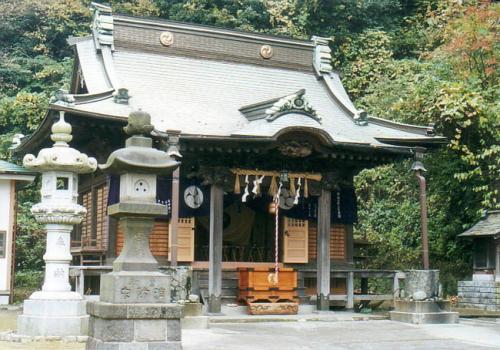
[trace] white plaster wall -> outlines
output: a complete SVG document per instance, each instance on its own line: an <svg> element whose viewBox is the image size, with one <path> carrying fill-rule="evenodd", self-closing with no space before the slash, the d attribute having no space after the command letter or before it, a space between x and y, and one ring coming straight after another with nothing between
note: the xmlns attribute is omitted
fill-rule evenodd
<svg viewBox="0 0 500 350"><path fill-rule="evenodd" d="M0 258L0 291L5 291L10 289L9 283L11 250L10 252L12 234L11 229L11 217L12 213L11 192L11 180L0 179L0 231L7 231L6 240L6 254L5 258ZM1 298L0 303L4 302L8 297L6 298Z"/></svg>

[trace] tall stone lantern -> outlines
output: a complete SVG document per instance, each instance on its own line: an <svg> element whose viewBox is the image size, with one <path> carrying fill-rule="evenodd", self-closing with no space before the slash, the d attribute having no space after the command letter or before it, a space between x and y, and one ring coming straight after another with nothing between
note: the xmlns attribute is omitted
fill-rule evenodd
<svg viewBox="0 0 500 350"><path fill-rule="evenodd" d="M181 307L170 302L170 277L158 271L158 263L151 253L149 245L149 236L152 231L155 217L167 214L167 206L156 203L156 187L157 175L172 173L180 164L165 152L152 148L150 115L142 111L131 112L128 118L128 125L123 129L130 136L126 141L126 146L113 152L109 157L106 164L99 166L104 172L120 176L119 202L108 207L108 214L117 218L125 236L124 246L118 258L113 262L113 272L101 276L100 300L88 303L87 310L91 316L87 349L153 349L181 349L180 328Z"/></svg>
<svg viewBox="0 0 500 350"><path fill-rule="evenodd" d="M34 293L24 302L23 315L18 316L18 333L33 336L56 336L85 335L87 331L88 317L85 311L85 302L80 294L71 291L71 287L69 283L69 266L72 259L70 251L70 234L75 224L79 224L86 212L85 208L77 203L78 193L78 174L90 173L96 171L97 163L94 158L90 158L68 145L72 138L72 126L64 120L64 112L60 111L60 120L53 124L51 138L54 143L51 148L42 149L36 157L28 153L23 160L24 166L42 173L41 184L41 202L33 206L31 210L37 222L44 224L47 232L46 252L43 257L45 264L45 275L42 290Z"/></svg>

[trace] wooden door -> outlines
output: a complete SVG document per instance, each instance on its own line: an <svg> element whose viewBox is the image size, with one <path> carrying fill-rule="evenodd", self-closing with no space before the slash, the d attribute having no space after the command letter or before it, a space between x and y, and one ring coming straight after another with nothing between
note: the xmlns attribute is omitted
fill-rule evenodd
<svg viewBox="0 0 500 350"><path fill-rule="evenodd" d="M182 262L194 262L194 233L195 221L194 216L190 218L178 218L177 239L177 261ZM169 234L169 260L171 259L170 256L171 248L170 250L171 242L171 234ZM171 232L171 224L169 227L169 232Z"/></svg>
<svg viewBox="0 0 500 350"><path fill-rule="evenodd" d="M303 220L295 219L284 217L284 263L308 263L308 220Z"/></svg>

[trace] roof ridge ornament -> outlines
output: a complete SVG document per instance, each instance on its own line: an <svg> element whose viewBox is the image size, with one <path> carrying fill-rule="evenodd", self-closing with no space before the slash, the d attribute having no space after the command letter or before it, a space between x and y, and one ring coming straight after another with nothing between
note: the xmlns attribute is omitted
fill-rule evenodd
<svg viewBox="0 0 500 350"><path fill-rule="evenodd" d="M49 101L52 104L59 104L69 106L67 105L72 105L75 103L75 99L73 95L68 93L68 91L63 89L57 89L51 97Z"/></svg>
<svg viewBox="0 0 500 350"><path fill-rule="evenodd" d="M357 110L354 116L353 117L355 124L360 126L364 126L368 125L368 114L366 111L362 110Z"/></svg>
<svg viewBox="0 0 500 350"><path fill-rule="evenodd" d="M114 49L114 43L113 34L114 26L113 21L112 10L110 6L103 5L98 3L92 2L90 7L94 12L94 16L93 21L91 27L94 41L97 51L101 50L101 45L106 45L111 47L111 49Z"/></svg>
<svg viewBox="0 0 500 350"><path fill-rule="evenodd" d="M122 104L129 104L129 100L131 96L129 95L128 90L129 89L123 88L118 88L113 94L113 99L115 103Z"/></svg>
<svg viewBox="0 0 500 350"><path fill-rule="evenodd" d="M273 104L270 108L266 109L265 114L267 115L266 119L268 122L272 122L282 115L292 112L297 112L309 116L320 123L322 118L318 114L316 110L312 106L305 97L305 89L301 89L295 93L285 96L281 98Z"/></svg>
<svg viewBox="0 0 500 350"><path fill-rule="evenodd" d="M328 44L331 39L323 37L313 36L311 39L315 46L313 58L313 66L317 75L320 76L324 73L329 73L333 70L331 62L332 58L331 54L331 50Z"/></svg>

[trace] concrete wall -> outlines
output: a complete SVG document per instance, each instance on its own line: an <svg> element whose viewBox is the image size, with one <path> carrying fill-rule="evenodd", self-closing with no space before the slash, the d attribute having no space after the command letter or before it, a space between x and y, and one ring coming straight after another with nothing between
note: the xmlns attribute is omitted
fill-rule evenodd
<svg viewBox="0 0 500 350"><path fill-rule="evenodd" d="M9 302L10 287L11 275L12 253L11 249L12 241L13 215L13 202L14 198L13 185L13 180L8 180L0 179L0 231L6 231L6 251L5 258L0 258L0 304L8 304Z"/></svg>
<svg viewBox="0 0 500 350"><path fill-rule="evenodd" d="M500 310L500 282L488 281L458 281L458 299L459 307L470 308L492 311L496 311Z"/></svg>

